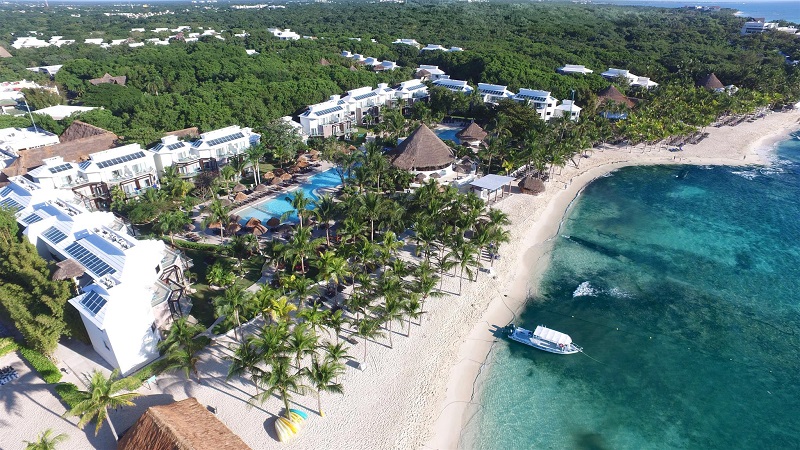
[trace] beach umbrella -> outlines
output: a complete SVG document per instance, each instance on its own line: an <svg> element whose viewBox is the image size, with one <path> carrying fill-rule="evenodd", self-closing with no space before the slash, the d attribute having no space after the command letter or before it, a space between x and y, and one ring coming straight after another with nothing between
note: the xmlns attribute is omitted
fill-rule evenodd
<svg viewBox="0 0 800 450"><path fill-rule="evenodd" d="M528 176L522 180L519 185L521 192L534 195L545 191L545 186L544 182L540 179L536 177L532 176Z"/></svg>
<svg viewBox="0 0 800 450"><path fill-rule="evenodd" d="M296 167L300 168L304 168L308 166L309 165L308 161L304 160L300 160L302 161L298 161L298 163Z"/></svg>
<svg viewBox="0 0 800 450"><path fill-rule="evenodd" d="M220 200L220 203L224 206L230 206L232 203L232 201L226 198L224 198Z"/></svg>
<svg viewBox="0 0 800 450"><path fill-rule="evenodd" d="M277 177L272 178L272 179L270 182L271 185L276 186L274 185L279 185L282 181L281 177L275 176Z"/></svg>
<svg viewBox="0 0 800 450"><path fill-rule="evenodd" d="M270 227L277 227L279 224L280 226L280 219L279 219L276 217L271 217L268 221L267 219L266 225Z"/></svg>
<svg viewBox="0 0 800 450"><path fill-rule="evenodd" d="M254 188L254 192L265 192L269 190L269 187L265 184L261 183L263 184L260 184Z"/></svg>
<svg viewBox="0 0 800 450"><path fill-rule="evenodd" d="M285 172L285 170L278 168L279 169L275 169L273 172L276 177L282 176Z"/></svg>
<svg viewBox="0 0 800 450"><path fill-rule="evenodd" d="M183 228L187 231L193 231L197 228L196 227L193 223L189 223Z"/></svg>
<svg viewBox="0 0 800 450"><path fill-rule="evenodd" d="M437 172L430 175L430 178L432 178L436 179L441 178L442 175L439 173Z"/></svg>
<svg viewBox="0 0 800 450"><path fill-rule="evenodd" d="M231 222L226 228L226 233L230 235L235 233L242 229L238 222Z"/></svg>
<svg viewBox="0 0 800 450"><path fill-rule="evenodd" d="M289 174L295 174L299 172L300 170L299 166L296 165L289 168L288 171Z"/></svg>
<svg viewBox="0 0 800 450"><path fill-rule="evenodd" d="M238 193L242 192L246 190L246 186L243 186L245 185L239 183L234 186L233 191Z"/></svg>
<svg viewBox="0 0 800 450"><path fill-rule="evenodd" d="M259 223L259 224L251 229L252 234L256 236L260 236L268 231L266 227L263 225Z"/></svg>
<svg viewBox="0 0 800 450"><path fill-rule="evenodd" d="M259 225L261 225L261 221L254 217L252 217L246 222L245 227L248 228L253 228Z"/></svg>
<svg viewBox="0 0 800 450"><path fill-rule="evenodd" d="M424 173L418 173L415 178L416 181L420 182L420 183L424 181L427 177Z"/></svg>
<svg viewBox="0 0 800 450"><path fill-rule="evenodd" d="M289 173L285 173L281 175L280 178L283 181L288 181L292 179L292 175Z"/></svg>
<svg viewBox="0 0 800 450"><path fill-rule="evenodd" d="M248 196L242 192L240 192L236 194L233 201L240 202L244 200L247 199Z"/></svg>
<svg viewBox="0 0 800 450"><path fill-rule="evenodd" d="M209 224L208 227L210 229L219 229L222 227L221 222L217 221Z"/></svg>
<svg viewBox="0 0 800 450"><path fill-rule="evenodd" d="M275 177L275 174L272 172L265 172L262 176L264 180L269 180Z"/></svg>
<svg viewBox="0 0 800 450"><path fill-rule="evenodd" d="M288 223L284 223L277 228L278 231L288 231L293 230L293 229L292 225Z"/></svg>

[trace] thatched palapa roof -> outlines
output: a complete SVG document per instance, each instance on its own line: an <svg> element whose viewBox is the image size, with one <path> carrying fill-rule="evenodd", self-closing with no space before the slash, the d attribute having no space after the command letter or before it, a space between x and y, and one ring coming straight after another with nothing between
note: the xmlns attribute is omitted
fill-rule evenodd
<svg viewBox="0 0 800 450"><path fill-rule="evenodd" d="M234 201L239 202L244 200L247 199L247 195L242 192L239 192L235 195L234 200Z"/></svg>
<svg viewBox="0 0 800 450"><path fill-rule="evenodd" d="M82 276L85 272L84 268L74 259L67 259L56 264L56 269L52 275L52 280L64 280L76 278Z"/></svg>
<svg viewBox="0 0 800 450"><path fill-rule="evenodd" d="M622 94L614 85L610 85L610 86L602 90L597 94L600 105L607 102L613 102L622 104L626 105L630 108L633 108L635 106L635 102L630 99Z"/></svg>
<svg viewBox="0 0 800 450"><path fill-rule="evenodd" d="M456 133L456 137L461 140L470 141L481 141L487 137L488 133L483 130L478 124L472 121L468 126Z"/></svg>
<svg viewBox="0 0 800 450"><path fill-rule="evenodd" d="M714 73L710 73L698 82L698 87L703 87L710 90L724 89L724 86L720 80L716 76Z"/></svg>
<svg viewBox="0 0 800 450"><path fill-rule="evenodd" d="M545 186L544 182L540 179L536 177L532 176L528 176L519 183L520 190L524 193L535 195L545 191Z"/></svg>
<svg viewBox="0 0 800 450"><path fill-rule="evenodd" d="M13 56L4 48L4 47L0 46L0 57L3 58L9 58Z"/></svg>
<svg viewBox="0 0 800 450"><path fill-rule="evenodd" d="M107 84L116 84L120 85L125 86L127 79L127 77L123 75L119 76L112 76L108 73L105 73L102 77L89 80L92 85Z"/></svg>
<svg viewBox="0 0 800 450"><path fill-rule="evenodd" d="M240 183L238 184L236 184L233 189L234 192L242 192L246 190L247 189L246 186Z"/></svg>
<svg viewBox="0 0 800 450"><path fill-rule="evenodd" d="M432 131L423 123L406 139L401 143L390 154L392 161L392 165L400 169L418 171L430 171L442 169L451 165L454 160L454 155L452 149L448 146Z"/></svg>
<svg viewBox="0 0 800 450"><path fill-rule="evenodd" d="M269 190L269 188L265 183L264 185L263 183L258 185L254 188L254 192L265 192Z"/></svg>
<svg viewBox="0 0 800 450"><path fill-rule="evenodd" d="M240 450L251 449L246 444L194 398L187 399L167 405L150 407L122 437L118 442L117 450Z"/></svg>

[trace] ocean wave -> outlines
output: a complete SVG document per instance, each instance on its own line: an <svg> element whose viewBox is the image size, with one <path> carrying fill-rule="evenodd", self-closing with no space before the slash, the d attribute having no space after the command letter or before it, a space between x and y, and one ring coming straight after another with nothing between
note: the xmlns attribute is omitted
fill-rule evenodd
<svg viewBox="0 0 800 450"><path fill-rule="evenodd" d="M731 173L735 175L739 176L748 180L752 180L756 178L759 174L759 172L754 170L744 170L742 171L732 171Z"/></svg>
<svg viewBox="0 0 800 450"><path fill-rule="evenodd" d="M631 298L631 294L628 293L618 288L614 287L608 291L608 294L614 297L619 298Z"/></svg>
<svg viewBox="0 0 800 450"><path fill-rule="evenodd" d="M573 298L577 297L588 296L596 296L598 292L596 289L592 287L589 281L585 281L577 287L573 293Z"/></svg>

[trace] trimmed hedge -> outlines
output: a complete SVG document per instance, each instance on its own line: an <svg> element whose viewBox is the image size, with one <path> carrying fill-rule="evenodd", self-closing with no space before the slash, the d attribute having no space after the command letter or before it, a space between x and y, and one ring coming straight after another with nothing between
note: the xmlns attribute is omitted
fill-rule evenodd
<svg viewBox="0 0 800 450"><path fill-rule="evenodd" d="M20 347L19 350L20 355L38 372L46 382L51 384L58 383L62 377L62 373L50 359L44 355L32 349L24 347Z"/></svg>
<svg viewBox="0 0 800 450"><path fill-rule="evenodd" d="M18 346L14 339L10 337L0 338L0 357L1 357L11 352L18 350Z"/></svg>
<svg viewBox="0 0 800 450"><path fill-rule="evenodd" d="M54 388L56 392L63 402L68 406L70 410L75 407L78 402L77 394L79 390L77 386L71 383L65 383L58 383Z"/></svg>
<svg viewBox="0 0 800 450"><path fill-rule="evenodd" d="M228 251L227 247L221 245L201 243L188 241L176 238L174 245L179 248L209 252L220 255L226 255ZM166 244L171 244L170 236L162 236L161 238Z"/></svg>

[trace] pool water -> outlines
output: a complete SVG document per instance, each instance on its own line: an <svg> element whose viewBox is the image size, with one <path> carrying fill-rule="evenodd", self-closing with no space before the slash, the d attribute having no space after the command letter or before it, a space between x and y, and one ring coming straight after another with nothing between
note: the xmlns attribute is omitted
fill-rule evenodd
<svg viewBox="0 0 800 450"><path fill-rule="evenodd" d="M451 128L449 127L445 128L440 126L434 130L435 134L442 140L449 140L454 142L459 145L461 144L460 140L455 136L462 128Z"/></svg>
<svg viewBox="0 0 800 450"><path fill-rule="evenodd" d="M315 201L319 199L321 195L317 192L322 189L336 187L341 185L341 179L334 168L327 171L314 175L296 189L292 191L281 193L276 197L247 207L241 210L237 214L242 218L239 223L244 224L251 218L258 218L263 224L272 217L276 217L283 221L298 222L299 220L291 205L291 201L299 190L304 191L305 196ZM292 212L286 219L282 219L283 214Z"/></svg>

